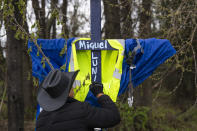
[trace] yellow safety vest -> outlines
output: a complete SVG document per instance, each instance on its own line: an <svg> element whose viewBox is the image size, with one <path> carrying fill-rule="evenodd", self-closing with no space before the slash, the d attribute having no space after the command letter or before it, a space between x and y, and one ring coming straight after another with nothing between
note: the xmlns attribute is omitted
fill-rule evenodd
<svg viewBox="0 0 197 131"><path fill-rule="evenodd" d="M116 49L117 50L101 50L101 80L104 87L103 90L104 94L108 94L115 103L116 101L120 86L120 82L122 73L122 64L124 56L125 40L121 39L117 39L117 40L113 39L109 39L107 40L111 47L112 47ZM74 88L75 98L76 99L80 101L84 101L89 91L89 86L91 83L91 50L76 50L76 46L75 45L77 41L82 40L91 40L88 38L76 38L72 43L72 48L70 60L69 65L69 71L73 71L80 70L73 85Z"/></svg>

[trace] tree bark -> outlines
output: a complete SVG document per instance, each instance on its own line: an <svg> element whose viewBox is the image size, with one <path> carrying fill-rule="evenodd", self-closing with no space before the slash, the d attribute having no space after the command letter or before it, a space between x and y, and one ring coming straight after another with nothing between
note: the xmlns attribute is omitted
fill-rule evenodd
<svg viewBox="0 0 197 131"><path fill-rule="evenodd" d="M39 24L39 29L40 27L39 34L38 33L39 37L44 39L45 37L46 39L46 30L45 15L45 0L41 0L41 8L39 5L39 1L37 0L32 0L32 3L36 18L36 20Z"/></svg>
<svg viewBox="0 0 197 131"><path fill-rule="evenodd" d="M109 38L112 39L119 39L121 38L120 25L120 10L118 0L103 0L104 6L105 23L104 28L105 35L105 39Z"/></svg>
<svg viewBox="0 0 197 131"><path fill-rule="evenodd" d="M62 27L63 37L68 38L69 38L69 34L68 27L66 23L67 23L67 12L68 0L63 0L63 4L62 4L61 8L63 15L63 26Z"/></svg>
<svg viewBox="0 0 197 131"><path fill-rule="evenodd" d="M23 54L23 88L24 100L24 104L25 118L29 119L33 119L34 118L33 111L34 106L33 93L33 80L31 70L32 72L31 62L30 58L27 52L28 48L27 50L27 45L24 43L27 41L23 41L23 52L22 50ZM29 33L28 30L28 26L26 20L24 22L24 27L25 31ZM25 0L26 4L27 6L27 1Z"/></svg>
<svg viewBox="0 0 197 131"><path fill-rule="evenodd" d="M55 39L57 34L56 33L56 19L54 19L53 26L52 37L50 38Z"/></svg>
<svg viewBox="0 0 197 131"><path fill-rule="evenodd" d="M151 12L151 8L152 0L142 0L142 9L138 10L140 11L139 14L140 21L139 30L139 37L141 38L145 38L150 37L151 33L151 14L152 14Z"/></svg>
<svg viewBox="0 0 197 131"><path fill-rule="evenodd" d="M142 6L143 10L139 13L140 23L139 32L139 36L143 38L148 37L150 36L151 28L151 9L151 3L153 3L149 0L143 0L142 2ZM152 83L150 78L149 78L143 82L142 87L143 88L137 88L134 90L135 106L151 106L152 104Z"/></svg>
<svg viewBox="0 0 197 131"><path fill-rule="evenodd" d="M4 80L5 74L5 70L4 72L5 68L5 58L3 56L3 49L0 45L0 81L3 80ZM0 42L0 44L1 44L1 43Z"/></svg>
<svg viewBox="0 0 197 131"><path fill-rule="evenodd" d="M152 81L150 77L144 81L141 86L141 88L137 87L134 90L134 106L137 107L143 107L143 106L151 108L152 104ZM150 0L142 0L142 8L139 13L140 22L139 29L139 37L141 38L145 38L150 37L151 29L151 7L152 1ZM150 122L152 115L151 111L146 114L149 116L149 119L147 123L147 129L148 127L151 131L151 122ZM136 121L134 119L134 124L138 122L137 118ZM135 129L138 130L142 130L140 129Z"/></svg>
<svg viewBox="0 0 197 131"><path fill-rule="evenodd" d="M23 46L23 40L19 39L19 40L14 37L16 32L10 26L6 26L7 38L7 48L8 46L7 53L7 76L8 98L8 131L14 131L18 130L19 131L23 131L24 129L24 105L23 94L22 71L23 73L22 66L22 58L23 52L22 54ZM13 0L12 3L12 4L14 7L14 16L18 22L19 23L22 25L22 17L18 8L17 2L19 1L17 0ZM7 25L12 25L12 21L8 18L6 20L7 24L6 22Z"/></svg>
<svg viewBox="0 0 197 131"><path fill-rule="evenodd" d="M56 15L53 14L55 11L56 13L56 9L58 2L58 0L54 0L52 1L51 2L51 7L52 15L51 16L50 18L46 18L47 22L46 23L47 27L46 32L46 38L53 38L51 39L56 38ZM52 32L51 30L52 28Z"/></svg>
<svg viewBox="0 0 197 131"><path fill-rule="evenodd" d="M142 86L136 87L134 90L134 105L137 106L146 106L151 107L152 105L152 87L151 89L152 85L152 80L149 78L145 80L142 84Z"/></svg>
<svg viewBox="0 0 197 131"><path fill-rule="evenodd" d="M25 114L25 118L29 119L33 119L34 118L33 111L35 106L33 105L35 104L33 98L33 80L32 75L31 71L32 73L31 62L29 56L27 53L26 45L25 47L24 45L23 50L23 84L24 100L24 104Z"/></svg>
<svg viewBox="0 0 197 131"><path fill-rule="evenodd" d="M133 22L131 17L132 11L132 1L130 0L120 0L121 9L120 12L121 12L120 14L122 26L121 27L121 31L122 37L123 39L132 38L133 36L133 28L132 26Z"/></svg>
<svg viewBox="0 0 197 131"><path fill-rule="evenodd" d="M152 1L150 0L143 0L142 3L142 10L139 14L140 21L139 32L139 37L145 38L150 36L151 28L151 7ZM143 82L142 87L141 89L137 88L135 90L135 105L138 106L151 106L152 104L152 83L150 78L149 78Z"/></svg>
<svg viewBox="0 0 197 131"><path fill-rule="evenodd" d="M46 29L45 16L45 0L41 0L41 4L42 6L40 12L40 16L41 16L39 20L40 22L39 21L40 27L40 38L46 38Z"/></svg>
<svg viewBox="0 0 197 131"><path fill-rule="evenodd" d="M78 31L79 27L80 26L79 21L77 17L78 17L77 14L78 16L78 11L80 4L79 2L75 2L74 5L74 9L73 14L71 18L71 24L72 22L70 33L71 31L70 36L73 37L78 37L78 35L79 35L77 31Z"/></svg>

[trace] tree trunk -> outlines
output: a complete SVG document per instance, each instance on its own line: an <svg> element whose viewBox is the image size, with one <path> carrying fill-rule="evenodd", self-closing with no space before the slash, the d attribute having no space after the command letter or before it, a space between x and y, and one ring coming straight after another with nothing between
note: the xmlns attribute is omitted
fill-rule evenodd
<svg viewBox="0 0 197 131"><path fill-rule="evenodd" d="M63 3L61 8L63 15L63 26L62 27L63 37L68 38L69 38L69 34L68 27L66 23L67 23L67 12L68 0L63 0Z"/></svg>
<svg viewBox="0 0 197 131"><path fill-rule="evenodd" d="M39 1L37 0L32 0L32 3L36 18L36 22L37 20L39 24L39 34L38 34L40 38L44 38L42 39L46 38L46 30L45 15L45 0L41 0L41 8L39 5Z"/></svg>
<svg viewBox="0 0 197 131"><path fill-rule="evenodd" d="M140 23L139 32L139 36L143 38L148 37L150 36L151 28L151 9L151 3L153 3L149 0L143 0L142 2L142 6L143 10L139 13ZM149 78L143 82L142 87L143 88L136 88L135 91L134 95L135 99L135 105L138 106L151 106L152 104L152 83L150 78Z"/></svg>
<svg viewBox="0 0 197 131"><path fill-rule="evenodd" d="M150 77L149 78L145 80L142 84L140 88L138 87L137 86L134 90L134 106L137 107L143 107L143 106L151 108L152 104L152 81ZM151 29L151 7L152 1L150 0L142 0L142 9L140 10L141 12L139 14L140 21L139 30L139 37L141 38L145 38L150 37ZM148 129L151 130L151 122L150 122L152 114L151 115L151 111L146 113L149 117L149 121L146 124ZM134 125L140 121L140 120L135 119L137 120L134 120ZM137 130L141 130L140 127L139 129L135 129Z"/></svg>
<svg viewBox="0 0 197 131"><path fill-rule="evenodd" d="M50 38L55 39L56 37L56 19L54 19L53 26L52 37Z"/></svg>
<svg viewBox="0 0 197 131"><path fill-rule="evenodd" d="M46 38L52 38L52 39L56 38L56 14L55 16L56 9L58 2L58 0L55 0L51 1L51 9L52 13L50 18L47 19L46 17L47 23L46 21L47 27L47 28L45 32L46 32Z"/></svg>
<svg viewBox="0 0 197 131"><path fill-rule="evenodd" d="M25 51L23 51L23 84L24 100L24 104L25 114L25 118L29 119L33 119L34 117L33 110L35 110L34 105L35 104L33 98L33 80L31 70L32 70L31 66L31 62L29 56L26 51L26 48L26 47L23 48Z"/></svg>
<svg viewBox="0 0 197 131"><path fill-rule="evenodd" d="M142 7L143 9L139 14L140 21L139 34L140 32L139 36L143 38L148 37L150 36L151 28L151 3L153 3L149 0L143 0L142 3ZM143 88L136 88L135 91L135 105L138 106L151 106L152 104L152 82L150 78L149 78L143 82L142 87Z"/></svg>
<svg viewBox="0 0 197 131"><path fill-rule="evenodd" d="M16 32L9 26L7 25L12 25L13 21L9 21L11 20L8 18L6 18L6 22L7 42L7 48L8 46L7 53L7 73L8 101L8 131L23 131L24 129L24 103L23 96L22 71L23 73L22 66L22 58L23 52L22 54L23 46L23 40L19 39L19 40L14 37ZM18 8L18 0L13 0L12 3L12 4L14 7L14 16L18 22L18 23L22 25L22 17Z"/></svg>
<svg viewBox="0 0 197 131"><path fill-rule="evenodd" d="M33 92L33 80L31 71L32 71L31 65L31 61L28 54L27 53L27 46L24 46L23 49L23 84L24 100L24 104L25 114L25 118L29 119L33 119L34 117L33 111L35 106L34 107Z"/></svg>
<svg viewBox="0 0 197 131"><path fill-rule="evenodd" d="M3 56L3 49L0 45L0 81L3 80L4 80L5 74L5 58ZM1 43L0 42L0 44L1 44Z"/></svg>
<svg viewBox="0 0 197 131"><path fill-rule="evenodd" d="M150 37L151 33L151 14L152 14L151 12L151 8L152 0L142 0L142 9L138 10L140 11L139 14L140 21L139 30L139 37L141 38L145 38Z"/></svg>
<svg viewBox="0 0 197 131"><path fill-rule="evenodd" d="M145 124L145 128L147 128L144 130L150 130L150 131L152 130L152 126L151 122L152 116L151 108L152 104L152 84L153 86L151 78L149 78L147 79L143 82L141 86L139 86L134 89L134 106L136 110L140 109L148 116L148 120L147 123L144 123ZM141 126L135 126L136 125L141 125L143 124L143 121L142 121L140 116L139 118L137 114L134 119L134 124L135 131L142 131L142 130ZM149 109L149 111L145 111L143 107L148 107Z"/></svg>
<svg viewBox="0 0 197 131"><path fill-rule="evenodd" d="M134 91L134 98L135 98L134 100L135 106L146 106L151 107L152 105L152 82L151 78L146 79L144 82L143 82L141 87L138 87L134 89L135 93Z"/></svg>
<svg viewBox="0 0 197 131"><path fill-rule="evenodd" d="M3 48L1 46L1 40L0 42L0 95L2 98L5 88L6 74L5 72L6 68L6 66L5 59L3 55Z"/></svg>
<svg viewBox="0 0 197 131"><path fill-rule="evenodd" d="M21 131L23 130L24 112L23 94L22 87L22 42L21 40L17 40L14 38L15 32L12 30L8 29L7 32L7 38L8 38L7 42L8 46L7 57L7 71L8 77L7 81L8 89L8 130L11 131L19 130Z"/></svg>
<svg viewBox="0 0 197 131"><path fill-rule="evenodd" d="M122 27L121 25L121 30L122 38L125 39L132 38L133 36L133 29L132 24L133 24L131 16L132 12L132 1L130 0L120 0L121 10L121 14L120 12Z"/></svg>
<svg viewBox="0 0 197 131"><path fill-rule="evenodd" d="M103 0L104 6L105 23L104 27L105 35L105 39L109 39L107 38L114 39L119 39L121 38L120 25L120 10L118 2L118 0Z"/></svg>
<svg viewBox="0 0 197 131"><path fill-rule="evenodd" d="M27 52L28 48L27 50L27 45L24 43L27 41L23 41L23 88L24 100L24 104L25 118L29 119L33 119L34 117L33 111L35 108L34 109L33 93L33 80L31 70L32 72L31 62L30 58ZM24 21L24 29L25 29L27 33L28 31L28 26L26 21ZM27 1L25 1L26 3L27 6Z"/></svg>
<svg viewBox="0 0 197 131"><path fill-rule="evenodd" d="M79 22L78 18L77 17L80 4L79 2L75 2L74 5L74 9L73 14L71 18L71 24L72 22L70 33L71 31L70 36L73 37L78 37L79 33L78 35L77 29L78 30L80 25Z"/></svg>
<svg viewBox="0 0 197 131"><path fill-rule="evenodd" d="M46 38L46 29L45 16L45 0L41 0L41 4L42 6L40 12L40 20L39 18L40 23L39 21L40 27L40 36L39 34L40 38Z"/></svg>

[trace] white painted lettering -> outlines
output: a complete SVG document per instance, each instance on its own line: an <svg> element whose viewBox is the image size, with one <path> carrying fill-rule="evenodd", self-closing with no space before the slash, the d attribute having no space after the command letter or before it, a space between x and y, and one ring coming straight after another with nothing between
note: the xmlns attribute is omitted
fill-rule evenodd
<svg viewBox="0 0 197 131"><path fill-rule="evenodd" d="M94 43L92 41L90 44L90 48L93 49L94 49Z"/></svg>
<svg viewBox="0 0 197 131"><path fill-rule="evenodd" d="M83 48L86 49L86 46L85 41L79 41L79 49Z"/></svg>
<svg viewBox="0 0 197 131"><path fill-rule="evenodd" d="M88 51L89 49L90 47L91 49L90 45L91 44L86 44Z"/></svg>
<svg viewBox="0 0 197 131"><path fill-rule="evenodd" d="M93 67L95 68L92 68L92 74L95 74L96 76L97 72L97 67Z"/></svg>
<svg viewBox="0 0 197 131"><path fill-rule="evenodd" d="M98 59L98 57L94 57L94 53L92 51L92 59Z"/></svg>
<svg viewBox="0 0 197 131"><path fill-rule="evenodd" d="M100 48L103 49L104 47L104 43L102 41L100 44Z"/></svg>
<svg viewBox="0 0 197 131"><path fill-rule="evenodd" d="M89 50L102 49L107 49L108 47L107 48L108 44L107 40L106 39L103 43L103 41L99 42L93 42L82 40L80 40L79 43L79 49L83 49L87 50L85 49Z"/></svg>
<svg viewBox="0 0 197 131"><path fill-rule="evenodd" d="M97 70L98 66L97 68L98 64L98 57L96 56L95 55L92 51L92 56L91 54L92 58L91 61L92 65L91 63L92 67L91 70L93 71L91 72L93 81L96 81L97 77ZM96 45L96 43L93 44Z"/></svg>
<svg viewBox="0 0 197 131"><path fill-rule="evenodd" d="M95 74L94 79L95 82L97 77L97 76Z"/></svg>
<svg viewBox="0 0 197 131"><path fill-rule="evenodd" d="M107 44L108 44L106 39L105 42L105 47L107 50Z"/></svg>
<svg viewBox="0 0 197 131"><path fill-rule="evenodd" d="M93 66L97 66L98 64L98 60L96 59L97 60L92 60L92 64Z"/></svg>

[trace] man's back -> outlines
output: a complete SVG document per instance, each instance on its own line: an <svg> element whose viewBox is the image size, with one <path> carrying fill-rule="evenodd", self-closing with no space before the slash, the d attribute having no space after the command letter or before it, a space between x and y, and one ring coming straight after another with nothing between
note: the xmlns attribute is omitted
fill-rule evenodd
<svg viewBox="0 0 197 131"><path fill-rule="evenodd" d="M74 99L70 98L67 101L64 105L64 106L57 110L48 112L46 111L42 111L39 116L36 123L36 131L92 131L97 127L102 128L106 128L111 127L119 123L120 121L120 116L118 111L115 105L109 97L109 96L104 95L99 98L98 97L98 101L101 106L101 108L94 107L85 102L80 102Z"/></svg>

